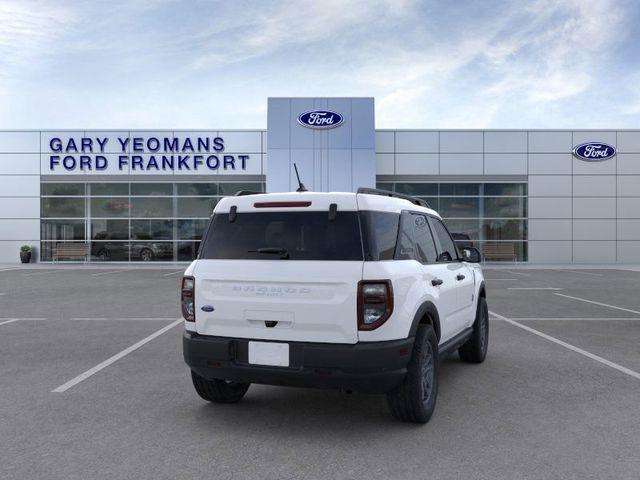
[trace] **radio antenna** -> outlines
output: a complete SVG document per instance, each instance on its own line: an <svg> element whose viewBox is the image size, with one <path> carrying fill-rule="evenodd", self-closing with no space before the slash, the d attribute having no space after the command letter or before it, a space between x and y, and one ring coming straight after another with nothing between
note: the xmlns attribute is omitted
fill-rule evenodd
<svg viewBox="0 0 640 480"><path fill-rule="evenodd" d="M294 167L297 179L299 186L296 191L297 192L304 192L308 191L307 189L301 181L300 178L296 163L294 161Z"/></svg>

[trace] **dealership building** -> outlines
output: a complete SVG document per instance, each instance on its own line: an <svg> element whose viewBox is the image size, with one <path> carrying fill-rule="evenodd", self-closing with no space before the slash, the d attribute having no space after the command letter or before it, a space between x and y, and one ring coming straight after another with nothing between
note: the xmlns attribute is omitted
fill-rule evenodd
<svg viewBox="0 0 640 480"><path fill-rule="evenodd" d="M354 191L361 187L374 187L422 197L441 214L456 238L471 240L485 255L486 261L513 261L543 264L640 263L640 130L375 130L374 98L269 98L266 130L0 130L0 263L17 263L21 245L29 245L34 253L32 261L44 262L76 260L93 262L190 261L198 251L200 239L215 204L223 196L242 190L276 192L296 190L295 162L309 191Z"/></svg>

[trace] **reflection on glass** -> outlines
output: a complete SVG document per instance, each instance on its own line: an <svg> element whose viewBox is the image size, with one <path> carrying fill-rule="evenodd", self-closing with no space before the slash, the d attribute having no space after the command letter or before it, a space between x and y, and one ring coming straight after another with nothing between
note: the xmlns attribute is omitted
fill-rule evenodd
<svg viewBox="0 0 640 480"><path fill-rule="evenodd" d="M517 220L513 219L509 220L488 220L486 219L482 221L482 224L483 239L490 240L518 240L527 238L526 223L524 220Z"/></svg>
<svg viewBox="0 0 640 480"><path fill-rule="evenodd" d="M83 196L85 193L85 185L81 183L41 183L41 196Z"/></svg>
<svg viewBox="0 0 640 480"><path fill-rule="evenodd" d="M172 217L173 213L172 198L155 198L133 197L131 199L131 217Z"/></svg>
<svg viewBox="0 0 640 480"><path fill-rule="evenodd" d="M183 241L177 243L177 261L191 261L195 259L198 253L200 245L200 242L195 241L191 241L187 242Z"/></svg>
<svg viewBox="0 0 640 480"><path fill-rule="evenodd" d="M128 220L93 219L91 222L91 240L128 240L129 236L128 232L129 232Z"/></svg>
<svg viewBox="0 0 640 480"><path fill-rule="evenodd" d="M219 183L219 194L225 196L230 196L234 195L239 191L245 190L246 191L263 192L264 183L247 183L227 182Z"/></svg>
<svg viewBox="0 0 640 480"><path fill-rule="evenodd" d="M527 193L527 183L488 183L484 185L484 195L489 196L525 196Z"/></svg>
<svg viewBox="0 0 640 480"><path fill-rule="evenodd" d="M174 242L165 242L149 241L147 242L131 242L131 261L173 261L173 254Z"/></svg>
<svg viewBox="0 0 640 480"><path fill-rule="evenodd" d="M214 196L218 195L218 184L212 182L210 183L178 183L177 186L178 191L178 195L183 196Z"/></svg>
<svg viewBox="0 0 640 480"><path fill-rule="evenodd" d="M440 186L440 196L478 196L480 193L480 184L472 183L441 183Z"/></svg>
<svg viewBox="0 0 640 480"><path fill-rule="evenodd" d="M131 196L173 196L173 183L131 183Z"/></svg>
<svg viewBox="0 0 640 480"><path fill-rule="evenodd" d="M41 182L41 229L40 258L44 261L51 261L53 248L56 242L90 242L91 261L189 261L195 257L214 208L221 195L232 195L241 190L264 192L264 182L202 182L196 183L98 182L89 181L85 183ZM429 201L437 201L437 197L429 197ZM173 195L175 189L179 195Z"/></svg>
<svg viewBox="0 0 640 480"><path fill-rule="evenodd" d="M479 220L477 219L462 220L458 219L445 219L444 222L447 227L452 234L457 233L466 235L472 240L480 240L480 229Z"/></svg>
<svg viewBox="0 0 640 480"><path fill-rule="evenodd" d="M441 197L439 204L439 212L442 217L463 218L473 218L479 216L479 198L473 197L452 197L454 198Z"/></svg>
<svg viewBox="0 0 640 480"><path fill-rule="evenodd" d="M196 218L198 217L203 218L210 217L216 204L218 199L215 197L178 197L178 217Z"/></svg>
<svg viewBox="0 0 640 480"><path fill-rule="evenodd" d="M129 253L130 245L128 242L118 241L91 241L91 259L97 261L129 261Z"/></svg>
<svg viewBox="0 0 640 480"><path fill-rule="evenodd" d="M395 186L397 192L410 195L417 196L438 196L438 183L396 183Z"/></svg>
<svg viewBox="0 0 640 480"><path fill-rule="evenodd" d="M134 240L171 240L173 237L173 220L131 220L131 238Z"/></svg>
<svg viewBox="0 0 640 480"><path fill-rule="evenodd" d="M426 201L431 209L435 210L439 210L439 198L437 197L418 197Z"/></svg>
<svg viewBox="0 0 640 480"><path fill-rule="evenodd" d="M129 183L88 183L89 189L89 194L92 196L125 196L129 194Z"/></svg>
<svg viewBox="0 0 640 480"><path fill-rule="evenodd" d="M60 240L64 241L81 240L85 240L85 219L80 220L42 220L41 225L41 236L42 240Z"/></svg>
<svg viewBox="0 0 640 480"><path fill-rule="evenodd" d="M130 209L129 197L104 197L102 198L91 198L90 202L91 212L91 216L95 218L107 218L128 217Z"/></svg>
<svg viewBox="0 0 640 480"><path fill-rule="evenodd" d="M523 197L484 197L484 217L493 218L491 217L506 218L523 218L527 216L526 207L526 199Z"/></svg>
<svg viewBox="0 0 640 480"><path fill-rule="evenodd" d="M177 230L178 239L193 240L200 240L209 223L209 219L201 219L199 220L178 220L178 232Z"/></svg>
<svg viewBox="0 0 640 480"><path fill-rule="evenodd" d="M48 198L41 198L41 217L59 217L63 218L70 217L85 217L85 199L81 197L50 197Z"/></svg>

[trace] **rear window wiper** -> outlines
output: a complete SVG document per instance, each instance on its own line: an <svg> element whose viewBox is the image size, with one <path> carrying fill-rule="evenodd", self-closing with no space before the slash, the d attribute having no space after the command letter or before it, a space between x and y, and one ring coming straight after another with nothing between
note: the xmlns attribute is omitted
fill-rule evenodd
<svg viewBox="0 0 640 480"><path fill-rule="evenodd" d="M289 259L290 257L287 249L280 247L263 247L265 248L260 248L256 250L251 250L247 251L250 253L271 254L275 254L280 255L280 259Z"/></svg>

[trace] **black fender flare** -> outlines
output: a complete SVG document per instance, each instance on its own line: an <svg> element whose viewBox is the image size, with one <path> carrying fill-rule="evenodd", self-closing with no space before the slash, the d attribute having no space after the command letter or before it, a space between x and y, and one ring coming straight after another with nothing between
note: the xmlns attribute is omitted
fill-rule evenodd
<svg viewBox="0 0 640 480"><path fill-rule="evenodd" d="M430 301L426 301L419 307L413 319L409 334L409 337L414 337L416 334L419 325L424 317L428 314L431 318L433 323L433 327L435 331L437 339L440 340L441 336L441 329L439 315L438 311L434 303Z"/></svg>
<svg viewBox="0 0 640 480"><path fill-rule="evenodd" d="M480 284L478 290L478 297L484 297L486 300L486 291L484 279Z"/></svg>

